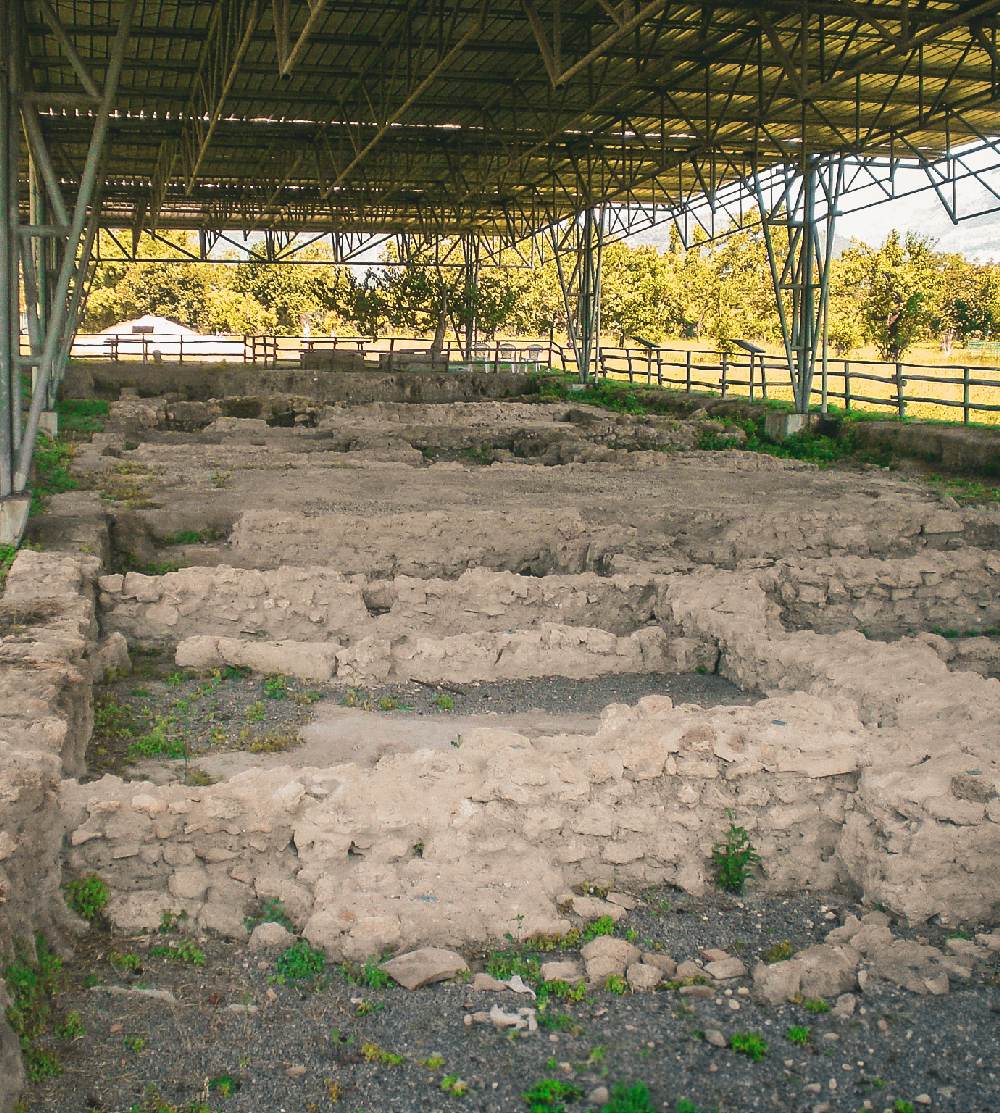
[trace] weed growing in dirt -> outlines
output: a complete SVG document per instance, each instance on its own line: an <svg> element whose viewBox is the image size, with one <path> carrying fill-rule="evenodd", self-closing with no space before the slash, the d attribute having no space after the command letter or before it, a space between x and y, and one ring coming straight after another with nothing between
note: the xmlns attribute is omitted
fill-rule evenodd
<svg viewBox="0 0 1000 1113"><path fill-rule="evenodd" d="M7 1021L19 1039L26 1072L30 1081L37 1082L61 1073L61 1068L55 1055L41 1044L49 1032L52 1016L52 1001L60 985L62 961L49 947L43 936L39 934L35 939L35 954L34 959L19 948L13 961L1 971L11 1000L6 1012Z"/></svg>
<svg viewBox="0 0 1000 1113"><path fill-rule="evenodd" d="M915 1108L913 1104L907 1100L903 1099L896 1099L893 1106L893 1113L915 1113Z"/></svg>
<svg viewBox="0 0 1000 1113"><path fill-rule="evenodd" d="M103 430L103 419L109 412L109 403L103 400L91 399L62 399L56 402L55 409L59 416L59 424L60 434L64 436L71 434L91 434Z"/></svg>
<svg viewBox="0 0 1000 1113"><path fill-rule="evenodd" d="M815 1015L825 1014L830 1011L830 1005L822 998L805 998L802 1002L803 1008L808 1012Z"/></svg>
<svg viewBox="0 0 1000 1113"><path fill-rule="evenodd" d="M450 712L454 710L455 706L455 702L453 697L446 693L439 693L434 700L434 705L438 710Z"/></svg>
<svg viewBox="0 0 1000 1113"><path fill-rule="evenodd" d="M286 676L281 675L266 677L262 682L262 690L265 698L272 700L282 700L287 699L289 694Z"/></svg>
<svg viewBox="0 0 1000 1113"><path fill-rule="evenodd" d="M265 923L276 923L291 931L295 932L295 926L288 914L280 898L266 898L259 903L255 912L245 918L244 923L248 932L252 932L259 925Z"/></svg>
<svg viewBox="0 0 1000 1113"><path fill-rule="evenodd" d="M111 951L107 957L109 962L113 968L121 973L133 973L139 971L142 967L142 963L140 957L133 953L128 952L124 953L115 951Z"/></svg>
<svg viewBox="0 0 1000 1113"><path fill-rule="evenodd" d="M437 1070L444 1066L445 1060L443 1056L435 1054L418 1061L420 1065L430 1070Z"/></svg>
<svg viewBox="0 0 1000 1113"><path fill-rule="evenodd" d="M339 970L342 975L348 982L359 985L363 985L371 989L382 989L392 984L392 978L380 966L381 958L369 957L361 966L345 962L340 965Z"/></svg>
<svg viewBox="0 0 1000 1113"><path fill-rule="evenodd" d="M31 514L35 515L43 511L52 495L77 489L79 485L69 472L69 464L73 455L73 445L54 439L43 433L38 433L33 460L34 480L32 485Z"/></svg>
<svg viewBox="0 0 1000 1113"><path fill-rule="evenodd" d="M284 752L298 745L300 740L298 732L271 732L251 740L245 748L252 753L269 753Z"/></svg>
<svg viewBox="0 0 1000 1113"><path fill-rule="evenodd" d="M361 1045L360 1052L365 1061L372 1063L380 1063L394 1066L401 1065L407 1060L404 1055L388 1051L373 1042L366 1042Z"/></svg>
<svg viewBox="0 0 1000 1113"><path fill-rule="evenodd" d="M790 941L784 940L771 946L762 956L764 963L773 964L789 959L794 953L794 949Z"/></svg>
<svg viewBox="0 0 1000 1113"><path fill-rule="evenodd" d="M162 912L159 926L157 930L159 934L172 934L180 932L188 919L188 915L186 911L177 912L167 911Z"/></svg>
<svg viewBox="0 0 1000 1113"><path fill-rule="evenodd" d="M127 1049L137 1054L142 1052L146 1046L146 1041L144 1037L133 1035L124 1036L123 1044Z"/></svg>
<svg viewBox="0 0 1000 1113"><path fill-rule="evenodd" d="M163 545L173 546L202 544L206 544L219 539L222 535L216 530L207 528L202 530L182 530L163 538Z"/></svg>
<svg viewBox="0 0 1000 1113"><path fill-rule="evenodd" d="M584 942L589 942L601 936L605 936L614 934L615 926L615 922L610 916L604 915L586 925L582 930L581 937Z"/></svg>
<svg viewBox="0 0 1000 1113"><path fill-rule="evenodd" d="M716 882L719 888L725 891L737 894L743 893L751 868L762 860L753 847L746 829L731 823L725 839L722 843L715 844L712 849L712 860L716 873Z"/></svg>
<svg viewBox="0 0 1000 1113"><path fill-rule="evenodd" d="M522 1097L532 1113L565 1113L565 1103L577 1101L584 1096L582 1089L575 1084L552 1078L541 1080L522 1093Z"/></svg>
<svg viewBox="0 0 1000 1113"><path fill-rule="evenodd" d="M693 1102L686 1098L682 1098L677 1101L675 1108L675 1113L702 1113L699 1107Z"/></svg>
<svg viewBox="0 0 1000 1113"><path fill-rule="evenodd" d="M988 485L978 481L964 478L934 475L927 477L927 482L940 494L953 498L961 505L968 505L986 503L1000 503L1000 487Z"/></svg>
<svg viewBox="0 0 1000 1113"><path fill-rule="evenodd" d="M224 488L228 486L232 478L232 473L227 471L217 471L212 474L211 478L212 486L218 489Z"/></svg>
<svg viewBox="0 0 1000 1113"><path fill-rule="evenodd" d="M0 591L2 591L8 573L17 555L18 549L16 545L0 545Z"/></svg>
<svg viewBox="0 0 1000 1113"><path fill-rule="evenodd" d="M66 882L63 887L67 903L76 914L91 923L95 922L101 915L108 902L109 890L105 882L95 873Z"/></svg>
<svg viewBox="0 0 1000 1113"><path fill-rule="evenodd" d="M612 974L608 976L605 982L605 988L607 991L617 995L626 995L629 991L629 987L625 978L619 975Z"/></svg>
<svg viewBox="0 0 1000 1113"><path fill-rule="evenodd" d="M756 1062L762 1060L768 1052L768 1045L766 1041L760 1034L751 1032L735 1033L730 1037L730 1047L736 1052L744 1055Z"/></svg>
<svg viewBox="0 0 1000 1113"><path fill-rule="evenodd" d="M304 940L300 939L287 948L278 958L275 965L276 980L282 983L289 981L302 981L316 978L324 972L326 959L324 952L313 948Z"/></svg>
<svg viewBox="0 0 1000 1113"><path fill-rule="evenodd" d="M644 1083L637 1083L630 1086L618 1084L612 1087L609 1100L602 1108L601 1113L657 1113L651 1101L648 1089Z"/></svg>
<svg viewBox="0 0 1000 1113"><path fill-rule="evenodd" d="M176 944L161 944L151 947L149 953L151 957L161 957L173 962L197 966L205 965L206 957L203 951L191 939L185 939Z"/></svg>
<svg viewBox="0 0 1000 1113"><path fill-rule="evenodd" d="M250 704L246 712L246 718L248 722L260 722L264 720L266 715L266 706L263 701L258 700Z"/></svg>
<svg viewBox="0 0 1000 1113"><path fill-rule="evenodd" d="M147 1089L141 1102L133 1104L130 1108L129 1113L214 1113L206 1103L196 1100L181 1106L165 1101L161 1096L156 1088L151 1086Z"/></svg>
<svg viewBox="0 0 1000 1113"><path fill-rule="evenodd" d="M207 1085L209 1092L217 1093L222 1097L229 1097L236 1093L240 1087L238 1080L228 1073L208 1079Z"/></svg>
<svg viewBox="0 0 1000 1113"><path fill-rule="evenodd" d="M794 1025L788 1027L785 1034L787 1040L791 1043L800 1046L804 1046L809 1043L811 1036L811 1029L807 1026Z"/></svg>
<svg viewBox="0 0 1000 1113"><path fill-rule="evenodd" d="M468 1089L468 1084L458 1076L454 1075L447 1075L441 1080L440 1087L441 1091L459 1098L465 1095Z"/></svg>
<svg viewBox="0 0 1000 1113"><path fill-rule="evenodd" d="M60 1039L71 1041L82 1038L85 1034L85 1029L81 1014L75 1010L71 1010L66 1016L63 1022L57 1029L57 1034Z"/></svg>
<svg viewBox="0 0 1000 1113"><path fill-rule="evenodd" d="M175 759L187 758L188 754L186 741L175 734L176 725L173 719L167 716L156 716L149 731L135 738L126 751L126 758L131 761L146 758L160 756Z"/></svg>

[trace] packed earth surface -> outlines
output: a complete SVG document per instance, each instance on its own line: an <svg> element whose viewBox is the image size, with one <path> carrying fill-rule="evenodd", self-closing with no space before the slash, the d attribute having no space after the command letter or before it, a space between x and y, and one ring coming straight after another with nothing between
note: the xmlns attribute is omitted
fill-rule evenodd
<svg viewBox="0 0 1000 1113"><path fill-rule="evenodd" d="M615 412L568 397L351 403L281 394L196 400L124 390L74 448L64 492L52 495L9 571L0 607L0 927L9 1023L0 1030L0 1110L124 1113L341 1110L380 1113L464 1109L506 1113L929 1110L993 1113L1000 1108L1000 507L856 458L832 467L752 449L745 426L698 409L683 416Z"/></svg>

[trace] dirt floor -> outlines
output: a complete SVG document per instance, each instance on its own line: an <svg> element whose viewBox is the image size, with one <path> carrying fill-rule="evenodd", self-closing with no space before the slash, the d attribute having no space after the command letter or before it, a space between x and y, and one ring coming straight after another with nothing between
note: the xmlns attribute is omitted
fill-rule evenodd
<svg viewBox="0 0 1000 1113"><path fill-rule="evenodd" d="M678 707L753 709L766 694L723 678L719 651L690 637L665 637L664 578L714 568L748 576L798 562L772 595L790 629L808 631L818 598L807 570L837 561L833 576L854 611L829 611L824 631L877 629L879 605L860 607L881 576L864 561L955 560L955 584L934 563L928 597L906 601L892 580L883 610L900 609L884 636L926 635L943 627L979 643L986 676L997 639L988 571L972 596L964 556L990 568L1000 544L1000 506L962 505L948 492L869 463L826 468L740 449L745 433L696 414L689 420L624 415L560 402L325 405L299 400L196 402L128 396L115 404L102 432L78 448L73 469L83 488L98 492L109 516L111 547L97 595L101 630L130 651L97 687L86 782L114 773L147 794L155 786L208 786L266 771L383 767L405 754L447 753L488 729L525 739L596 738L615 706L666 695ZM701 964L640 993L622 976L571 994L543 992L538 963L579 957L581 939L515 944L519 923L494 923L464 978L411 991L388 983L375 952L365 966L322 959L301 940L308 971L288 968L286 948L258 951L167 915L159 930L128 933L98 917L58 976L53 1014L37 1043L58 1065L27 1092L26 1113L315 1113L426 1113L460 1108L493 1113L667 1113L1000 1111L1000 951L972 942L994 923L908 925L892 916L894 935L958 954L968 941L979 957L936 997L875 976L861 989L764 1003L751 972L821 942L850 915L872 913L847 892L763 893L754 870L745 896L631 884L616 923L580 916L650 955ZM493 1008L535 1007L538 1030L503 1028L480 1016ZM472 976L523 974L534 994L473 988ZM703 948L720 948L744 965L731 979L706 975ZM303 929L274 899L247 919ZM67 528L56 513L36 526L38 541Z"/></svg>
<svg viewBox="0 0 1000 1113"><path fill-rule="evenodd" d="M300 981L281 978L275 956L207 939L185 949L185 935L173 930L129 940L94 931L69 969L59 1009L78 1016L80 1032L55 1045L64 1073L32 1090L29 1109L54 1113L201 1110L200 1101L220 1113L299 1113L340 1108L355 1113L422 1113L458 1109L498 1113L598 1110L604 1103L599 1087L646 1085L651 1104L617 1105L615 1111L680 1110L727 1113L934 1109L962 1113L995 1113L1000 1092L1000 961L980 980L943 998L919 996L881 982L867 989L852 1013L819 998L777 1006L758 1004L748 993L746 977L709 987L696 978L692 994L675 984L652 994L590 990L578 1001L553 999L539 1009L537 1032L511 1031L467 1019L498 1004L507 1011L537 1001L508 991L476 991L468 982L409 990L379 983L371 969L333 964ZM645 892L640 906L617 924L616 934L679 962L700 956L702 948L721 947L750 965L809 945L848 913L863 911L843 899L710 895L700 900L669 889ZM574 957L572 953L506 947L474 957L473 967L506 974L512 954L524 963ZM549 1079L563 1086L562 1096L533 1104L525 1095ZM760 1036L759 1059L733 1049L731 1041L743 1034Z"/></svg>

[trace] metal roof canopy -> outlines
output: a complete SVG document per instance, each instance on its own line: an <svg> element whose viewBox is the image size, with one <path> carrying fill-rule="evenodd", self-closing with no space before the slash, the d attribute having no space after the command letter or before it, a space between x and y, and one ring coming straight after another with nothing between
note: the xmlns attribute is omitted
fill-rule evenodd
<svg viewBox="0 0 1000 1113"><path fill-rule="evenodd" d="M51 404L85 292L98 227L121 229L134 248L143 230L198 229L202 254L223 234L265 230L271 258L288 254L299 233L331 233L343 256L392 233L423 242L458 236L470 282L484 243L515 244L545 231L558 258L581 376L588 375L599 329L600 243L661 219L714 230L715 215L752 205L764 230L797 407L806 407L824 332L831 227L843 195L867 182L891 183L900 164L919 166L955 218L955 184L975 173L1000 204L1000 187L953 156L968 143L993 151L1000 83L1000 1L732 0L719 4L632 0L509 0L500 6L481 0L373 0L362 5L340 0L5 0L0 18L0 500L24 491L41 413ZM17 289L24 286L31 354L19 355ZM23 423L17 369L30 366L36 381Z"/></svg>
<svg viewBox="0 0 1000 1113"><path fill-rule="evenodd" d="M932 160L995 131L1000 65L997 0L867 3L860 0L739 0L721 4L538 0L351 3L311 0L138 0L114 97L104 160L104 223L120 227L452 233L467 231L519 237L599 201L666 206L682 205L769 166L824 152ZM23 12L25 92L52 149L54 169L66 183L78 183L125 0L12 0Z"/></svg>

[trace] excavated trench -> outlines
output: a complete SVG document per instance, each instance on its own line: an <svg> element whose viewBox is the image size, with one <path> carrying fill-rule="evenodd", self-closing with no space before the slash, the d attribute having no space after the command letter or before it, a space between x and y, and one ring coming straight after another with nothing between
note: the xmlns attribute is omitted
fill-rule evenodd
<svg viewBox="0 0 1000 1113"><path fill-rule="evenodd" d="M7 939L37 929L58 938L67 927L59 880L97 872L109 888L108 923L118 932L148 932L179 915L196 931L243 940L248 916L265 901L279 901L292 927L332 957L354 959L425 944L479 948L516 926L521 937L563 935L612 905L585 895L669 885L699 895L712 881L711 849L735 819L762 856L759 887L766 892L848 893L914 924L996 923L1000 862L997 645L1000 511L960 507L880 470L837 472L738 451L696 452L699 422L650 422L573 408L516 404L298 406L285 399L186 403L125 397L73 464L88 492L56 496L36 535L48 549L18 556L2 604L1 714L9 725L0 753L30 790L0 804L15 850L0 842L10 894L0 926ZM938 986L942 970L925 957L897 984Z"/></svg>

